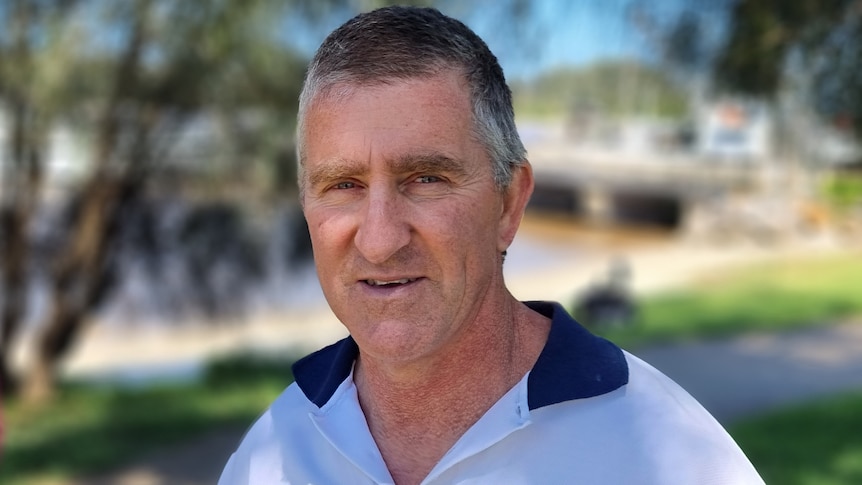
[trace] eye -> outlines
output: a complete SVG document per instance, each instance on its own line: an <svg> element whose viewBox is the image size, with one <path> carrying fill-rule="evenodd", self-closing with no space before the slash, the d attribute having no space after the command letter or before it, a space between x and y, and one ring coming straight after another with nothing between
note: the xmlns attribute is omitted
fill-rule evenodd
<svg viewBox="0 0 862 485"><path fill-rule="evenodd" d="M355 184L354 183L349 181L344 181L346 182L341 182L334 185L333 188L338 190L342 190L354 188Z"/></svg>
<svg viewBox="0 0 862 485"><path fill-rule="evenodd" d="M422 184L426 184L433 183L441 181L439 177L431 175L422 175L424 176L420 176L415 179L416 182Z"/></svg>

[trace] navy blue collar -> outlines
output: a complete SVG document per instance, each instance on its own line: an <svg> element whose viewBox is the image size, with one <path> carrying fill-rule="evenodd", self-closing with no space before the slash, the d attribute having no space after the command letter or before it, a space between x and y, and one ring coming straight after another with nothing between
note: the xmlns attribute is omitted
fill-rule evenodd
<svg viewBox="0 0 862 485"><path fill-rule="evenodd" d="M628 382L628 367L622 350L608 341L593 335L574 320L560 304L548 302L525 302L530 308L552 319L552 324L548 340L528 378L528 403L531 410L561 402L597 396L616 390ZM360 351L351 336L297 361L292 368L296 382L307 398L320 408L332 397L339 385L347 378Z"/></svg>

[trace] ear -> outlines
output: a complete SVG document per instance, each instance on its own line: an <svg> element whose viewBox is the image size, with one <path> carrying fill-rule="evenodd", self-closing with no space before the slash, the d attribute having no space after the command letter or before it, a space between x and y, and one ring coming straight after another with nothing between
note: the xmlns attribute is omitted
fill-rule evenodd
<svg viewBox="0 0 862 485"><path fill-rule="evenodd" d="M503 193L503 205L500 222L498 238L498 250L501 252L506 250L512 242L522 219L526 207L534 188L534 182L532 168L529 162L525 160L523 163L513 168L513 175L510 185Z"/></svg>

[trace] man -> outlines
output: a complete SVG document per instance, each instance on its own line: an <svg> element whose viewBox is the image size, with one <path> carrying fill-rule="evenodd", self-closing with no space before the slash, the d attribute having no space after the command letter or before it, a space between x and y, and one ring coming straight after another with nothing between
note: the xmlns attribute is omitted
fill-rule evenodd
<svg viewBox="0 0 862 485"><path fill-rule="evenodd" d="M227 464L220 481L222 485L247 484L444 483L729 484L763 483L746 458L717 422L685 392L653 368L580 327L558 303L520 303L505 288L502 269L505 252L512 241L533 188L532 172L514 125L511 96L496 58L471 30L433 9L385 8L353 18L326 38L310 65L300 102L298 136L302 206L309 225L319 279L330 307L351 336L300 361L293 367L296 380L253 426Z"/></svg>

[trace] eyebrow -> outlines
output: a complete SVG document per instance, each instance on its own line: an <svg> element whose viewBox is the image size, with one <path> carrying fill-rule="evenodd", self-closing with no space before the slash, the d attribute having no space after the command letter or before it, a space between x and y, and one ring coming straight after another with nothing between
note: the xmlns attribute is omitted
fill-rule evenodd
<svg viewBox="0 0 862 485"><path fill-rule="evenodd" d="M467 171L463 162L440 153L417 153L387 161L390 173L447 173L457 176L466 175ZM313 186L335 180L350 178L362 175L367 169L366 163L345 159L336 158L323 163L308 172L308 185Z"/></svg>
<svg viewBox="0 0 862 485"><path fill-rule="evenodd" d="M389 162L390 171L394 173L410 173L414 172L429 173L447 173L457 175L463 175L467 172L464 162L440 153L421 153L406 156Z"/></svg>
<svg viewBox="0 0 862 485"><path fill-rule="evenodd" d="M312 187L329 181L353 177L363 172L366 169L359 163L343 159L331 159L308 171L308 184Z"/></svg>

